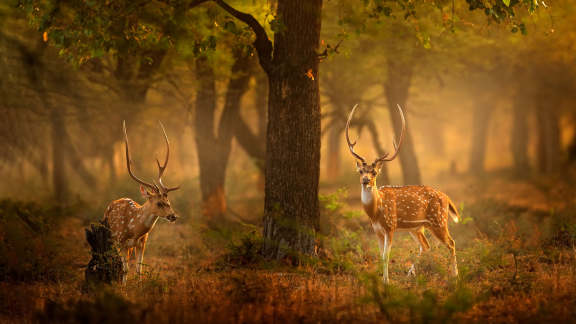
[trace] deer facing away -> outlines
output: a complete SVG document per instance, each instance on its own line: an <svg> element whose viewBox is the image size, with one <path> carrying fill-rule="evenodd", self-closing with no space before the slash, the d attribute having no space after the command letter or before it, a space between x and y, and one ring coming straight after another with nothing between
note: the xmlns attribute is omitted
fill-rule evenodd
<svg viewBox="0 0 576 324"><path fill-rule="evenodd" d="M369 217L373 228L378 239L379 246L383 261L383 279L385 283L389 283L388 266L392 239L395 232L407 231L420 246L418 257L425 250L429 249L430 245L424 233L425 228L431 231L434 236L448 248L451 254L451 272L454 277L458 276L458 272L454 240L451 238L448 228L448 216L457 224L460 218L456 207L447 195L431 187L418 185L396 186L385 186L378 188L376 184L376 179L381 169L383 163L391 161L397 156L404 136L405 128L405 120L403 112L400 106L398 107L402 122L402 130L398 142L394 142L395 152L389 157L387 153L380 157L370 164L353 150L357 141L351 142L349 138L349 125L357 106L356 104L349 115L346 126L345 135L351 153L356 159L357 170L360 174L361 190L361 199L364 210ZM415 268L413 264L408 274L415 274Z"/></svg>
<svg viewBox="0 0 576 324"><path fill-rule="evenodd" d="M134 175L132 171L128 139L125 122L123 122L123 127L126 150L126 160L128 172L132 179L140 184L140 191L142 195L146 200L142 205L129 198L122 198L114 201L109 204L105 211L104 218L110 225L112 236L120 250L121 255L123 260L124 272L127 273L131 259L135 253L137 273L140 274L142 265L144 252L149 233L153 228L159 218L163 218L171 222L176 221L177 217L172 207L168 198L168 193L175 190L179 189L179 187L168 188L163 184L162 176L168 164L170 148L168 138L161 122L160 124L167 147L166 156L162 166L158 160L156 161L159 169L157 185L155 181L151 183L146 182Z"/></svg>

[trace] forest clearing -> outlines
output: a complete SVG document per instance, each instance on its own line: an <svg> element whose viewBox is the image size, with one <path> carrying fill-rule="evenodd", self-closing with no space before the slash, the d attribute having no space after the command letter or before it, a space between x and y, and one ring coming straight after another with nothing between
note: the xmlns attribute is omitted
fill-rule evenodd
<svg viewBox="0 0 576 324"><path fill-rule="evenodd" d="M0 323L576 323L576 29L576 4L568 0L161 0L76 1L54 0L11 0L0 4L0 178Z"/></svg>

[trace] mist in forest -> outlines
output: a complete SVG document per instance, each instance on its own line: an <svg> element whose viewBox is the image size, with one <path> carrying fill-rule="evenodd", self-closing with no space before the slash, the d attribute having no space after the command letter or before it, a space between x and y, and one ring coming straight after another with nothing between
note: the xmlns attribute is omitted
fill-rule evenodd
<svg viewBox="0 0 576 324"><path fill-rule="evenodd" d="M574 245L576 241L575 187L576 173L576 5L567 0L543 1L398 1L210 1L89 2L39 1L9 1L0 5L0 202L0 302L0 322L82 322L83 315L95 322L117 322L142 318L147 322L223 322L320 321L411 322L432 318L439 322L572 320L576 299ZM427 185L450 195L463 222L450 225L461 269L458 283L447 281L447 251L438 243L415 262L416 246L408 234L395 236L390 267L392 286L383 285L377 238L362 205L357 153L370 162L392 153L402 130L402 111L406 128L396 159L384 163L377 179L378 186ZM155 191L166 196L178 217L177 222L158 221L147 243L143 277L130 275L127 283L87 294L80 288L90 256L84 230L103 219L114 199L129 198L143 205ZM126 125L133 176L128 171L123 121ZM418 273L413 280L404 274L406 264L417 264ZM351 149L345 135L348 120L350 140L357 144ZM170 153L164 173L160 166ZM513 304L519 305L516 311L506 314ZM166 193L163 186L180 188Z"/></svg>

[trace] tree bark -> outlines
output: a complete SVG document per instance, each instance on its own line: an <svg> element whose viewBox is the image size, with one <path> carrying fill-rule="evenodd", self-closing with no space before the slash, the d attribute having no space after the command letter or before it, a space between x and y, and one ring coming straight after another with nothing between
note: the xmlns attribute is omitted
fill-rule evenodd
<svg viewBox="0 0 576 324"><path fill-rule="evenodd" d="M321 133L321 120L318 79L318 49L320 36L322 0L279 0L278 4L277 17L283 24L283 31L275 33L275 46L272 70L269 70L269 90L268 125L265 196L264 235L264 254L269 257L279 259L290 255L295 257L299 254L314 254L316 247L316 233L319 227L319 208L318 193Z"/></svg>
<svg viewBox="0 0 576 324"><path fill-rule="evenodd" d="M472 124L473 133L472 134L472 144L470 154L469 172L475 174L483 174L485 171L485 156L489 123L493 109L493 107L491 103L484 101L477 101L477 102L474 108Z"/></svg>
<svg viewBox="0 0 576 324"><path fill-rule="evenodd" d="M406 114L406 104L412 79L413 67L409 62L402 62L397 60L389 59L387 62L387 78L384 87L387 102L396 137L399 138L402 128L401 119L396 105L399 105L403 108ZM404 138L399 154L404 182L404 184L421 184L421 177L417 158L414 149L411 130L408 121Z"/></svg>
<svg viewBox="0 0 576 324"><path fill-rule="evenodd" d="M521 175L525 175L530 168L528 154L528 150L529 134L527 121L530 110L527 106L528 104L524 98L525 94L522 93L517 95L514 99L513 106L513 123L511 141L511 149L513 157L514 167L516 174Z"/></svg>

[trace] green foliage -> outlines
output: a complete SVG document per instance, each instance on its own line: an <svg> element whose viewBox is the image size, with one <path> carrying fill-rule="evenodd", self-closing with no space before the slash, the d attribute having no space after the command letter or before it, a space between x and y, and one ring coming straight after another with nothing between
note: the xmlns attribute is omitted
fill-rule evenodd
<svg viewBox="0 0 576 324"><path fill-rule="evenodd" d="M462 284L456 284L453 290L446 296L442 296L442 292L434 289L426 289L420 294L410 290L402 289L392 285L384 285L380 276L373 274L362 277L361 281L366 288L367 294L364 299L365 302L376 304L382 314L388 321L393 322L426 323L449 323L455 321L455 316L471 308L477 300L472 290Z"/></svg>
<svg viewBox="0 0 576 324"><path fill-rule="evenodd" d="M550 238L546 241L547 245L559 248L574 248L576 245L576 207L574 204L570 204L565 208L558 212L551 211L552 225L552 232Z"/></svg>
<svg viewBox="0 0 576 324"><path fill-rule="evenodd" d="M341 188L334 193L319 196L321 207L321 230L319 236L322 247L319 260L317 260L318 271L329 273L356 273L358 270L358 266L365 263L367 256L367 252L364 247L371 245L364 233L365 229L360 223L364 215L358 211L345 211L346 205L344 202L348 195L347 189Z"/></svg>
<svg viewBox="0 0 576 324"><path fill-rule="evenodd" d="M224 254L221 260L227 265L234 267L244 267L257 264L263 261L262 252L263 241L260 232L252 231L251 232L244 234L238 241L229 243L228 248L228 252Z"/></svg>

